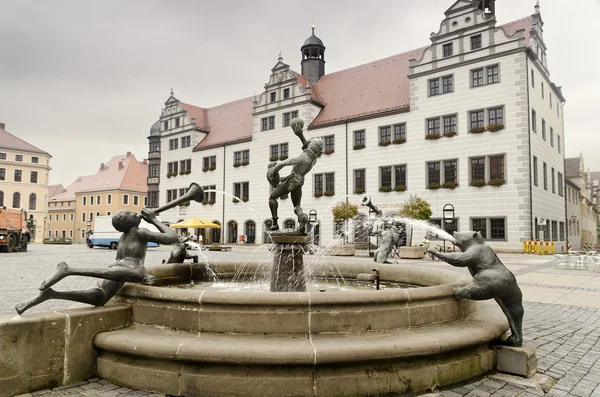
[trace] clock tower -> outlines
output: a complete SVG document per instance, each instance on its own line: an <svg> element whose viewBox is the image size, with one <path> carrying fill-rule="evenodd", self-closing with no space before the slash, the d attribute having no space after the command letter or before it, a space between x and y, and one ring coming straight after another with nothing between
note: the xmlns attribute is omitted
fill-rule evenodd
<svg viewBox="0 0 600 397"><path fill-rule="evenodd" d="M323 43L315 34L315 27L313 22L312 29L312 35L306 40L301 48L302 57L301 66L301 74L306 77L313 84L318 82L321 77L325 74L325 64L324 53L326 48Z"/></svg>

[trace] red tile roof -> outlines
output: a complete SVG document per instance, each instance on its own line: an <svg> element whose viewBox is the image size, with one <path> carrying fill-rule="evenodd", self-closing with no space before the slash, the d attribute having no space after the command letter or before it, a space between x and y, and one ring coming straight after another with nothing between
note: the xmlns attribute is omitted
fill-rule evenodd
<svg viewBox="0 0 600 397"><path fill-rule="evenodd" d="M53 197L55 195L62 192L64 189L63 185L61 184L57 184L59 185L52 185L48 186L48 197L49 199Z"/></svg>
<svg viewBox="0 0 600 397"><path fill-rule="evenodd" d="M49 201L62 201L75 200L75 194L81 192L91 192L113 190L125 190L143 193L147 192L147 164L138 161L133 154L114 156L107 164L94 175L80 177L60 193L50 198ZM118 166L122 163L121 167Z"/></svg>
<svg viewBox="0 0 600 397"><path fill-rule="evenodd" d="M48 153L38 148L11 134L5 130L5 125L2 123L0 123L0 149L5 149L17 151L36 153L45 154L50 156Z"/></svg>

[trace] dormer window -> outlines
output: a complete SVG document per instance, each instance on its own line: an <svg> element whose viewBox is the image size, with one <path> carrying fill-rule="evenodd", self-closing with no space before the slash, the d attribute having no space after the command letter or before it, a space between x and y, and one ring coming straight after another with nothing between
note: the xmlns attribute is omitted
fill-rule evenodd
<svg viewBox="0 0 600 397"><path fill-rule="evenodd" d="M283 90L283 95L284 99L289 99L290 95L290 90L291 89L287 88Z"/></svg>
<svg viewBox="0 0 600 397"><path fill-rule="evenodd" d="M273 92L271 93L270 94L270 102L275 102L276 100L276 94L277 93Z"/></svg>
<svg viewBox="0 0 600 397"><path fill-rule="evenodd" d="M479 35L471 36L471 50L473 50L480 49L482 46L482 38L480 34Z"/></svg>
<svg viewBox="0 0 600 397"><path fill-rule="evenodd" d="M453 55L453 43L443 44L443 55L444 57L448 57Z"/></svg>

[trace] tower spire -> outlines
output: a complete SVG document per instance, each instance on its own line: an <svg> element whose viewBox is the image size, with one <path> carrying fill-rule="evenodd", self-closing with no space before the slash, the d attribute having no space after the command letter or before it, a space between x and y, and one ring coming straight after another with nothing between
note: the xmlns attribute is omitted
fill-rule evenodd
<svg viewBox="0 0 600 397"><path fill-rule="evenodd" d="M539 0L537 0L536 3L535 8L534 6L535 12L535 13L539 13L540 11L540 7Z"/></svg>
<svg viewBox="0 0 600 397"><path fill-rule="evenodd" d="M311 24L312 33L314 36L315 24L314 16L313 14L312 21L312 26Z"/></svg>

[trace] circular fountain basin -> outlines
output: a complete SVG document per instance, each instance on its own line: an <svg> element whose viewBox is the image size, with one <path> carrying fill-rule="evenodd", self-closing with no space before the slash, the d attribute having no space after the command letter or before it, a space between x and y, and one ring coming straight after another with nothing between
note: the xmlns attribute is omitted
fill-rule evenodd
<svg viewBox="0 0 600 397"><path fill-rule="evenodd" d="M502 311L494 304L454 299L454 288L470 283L470 279L451 270L425 269L415 265L377 265L382 280L421 286L417 288L395 288L326 292L264 292L200 290L161 287L167 285L208 279L205 264L167 264L147 268L156 278L157 286L126 284L115 300L132 305L132 323L129 328L97 334L94 344L102 353L98 360L98 375L120 385L172 395L201 396L373 396L426 390L462 381L489 371L495 366L495 354L488 343L504 335L508 327ZM265 270L264 263L245 263L221 262L210 267L221 280L245 275L250 276ZM330 266L319 269L313 275L321 277L341 276L353 280L361 273L371 273L374 264L338 263L335 274L330 274Z"/></svg>

